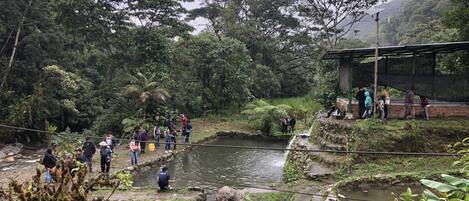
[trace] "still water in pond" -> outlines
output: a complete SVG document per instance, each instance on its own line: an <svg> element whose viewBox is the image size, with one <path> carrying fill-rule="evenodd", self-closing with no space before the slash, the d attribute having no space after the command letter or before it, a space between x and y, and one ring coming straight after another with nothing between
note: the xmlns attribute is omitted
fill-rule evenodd
<svg viewBox="0 0 469 201"><path fill-rule="evenodd" d="M215 190L223 186L223 184L235 187L239 185L248 185L265 186L270 183L281 181L285 157L284 151L263 150L239 149L208 147L198 147L182 155L177 156L167 164L171 176L176 182L172 184L177 188L195 186L203 187L210 190ZM244 138L223 136L218 138L209 144L215 144L239 146L281 148L286 148L286 142L282 142L257 139L248 139ZM134 186L156 186L156 180L159 169L155 168L148 171L137 174L134 178ZM216 182L216 184L205 182Z"/></svg>
<svg viewBox="0 0 469 201"><path fill-rule="evenodd" d="M346 198L359 199L363 200L378 201L394 201L394 198L392 194L394 192L397 196L406 191L408 187L410 187L412 191L413 194L420 194L422 193L424 189L422 186L417 186L413 185L411 186L386 186L388 187L375 186L368 188L357 189L345 191L341 192L341 194L345 195Z"/></svg>

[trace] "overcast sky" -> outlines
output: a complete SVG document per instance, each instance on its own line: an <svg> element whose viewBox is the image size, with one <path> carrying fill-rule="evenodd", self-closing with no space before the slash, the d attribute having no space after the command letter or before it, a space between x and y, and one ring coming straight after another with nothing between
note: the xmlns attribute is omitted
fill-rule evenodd
<svg viewBox="0 0 469 201"><path fill-rule="evenodd" d="M207 28L207 26L209 23L207 19L199 17L194 20L189 22L190 25L194 27L195 31L194 29L193 34L197 34ZM188 10L194 9L197 8L202 7L204 3L203 2L202 0L194 0L194 2L180 2L182 6ZM380 2L379 0L378 5L382 4L381 0ZM392 0L388 0L388 2L394 1Z"/></svg>
<svg viewBox="0 0 469 201"><path fill-rule="evenodd" d="M208 24L208 20L204 18L199 17L194 20L189 22L189 24L195 28L193 34L195 34L199 33L206 28ZM203 6L203 1L199 0L195 0L194 2L181 2L182 6L188 10L189 10L201 7Z"/></svg>

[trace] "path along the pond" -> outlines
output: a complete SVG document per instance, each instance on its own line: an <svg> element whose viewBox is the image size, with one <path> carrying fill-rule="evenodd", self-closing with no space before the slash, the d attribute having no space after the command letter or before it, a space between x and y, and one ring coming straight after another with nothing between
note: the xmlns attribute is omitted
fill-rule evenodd
<svg viewBox="0 0 469 201"><path fill-rule="evenodd" d="M246 122L242 121L226 121L214 118L212 119L196 119L192 120L193 127L193 133L191 136L191 143L196 143L215 135L219 132L224 131L247 132L252 132ZM35 168L42 165L33 162L32 163L12 164L11 168L3 170L0 170L0 186L6 187L11 179L9 178L22 182L29 180L36 173ZM123 143L115 148L111 165L110 174L114 174L130 166L130 155L127 142ZM152 152L147 151L145 154L140 154L138 158L140 164L153 160L164 155L164 151L160 148ZM93 173L88 176L93 177L99 173L100 169L99 153L93 157ZM37 150L36 154L32 154L33 159L39 159L43 156L44 150ZM182 146L177 146L177 149L182 149ZM180 142L179 137L177 142Z"/></svg>

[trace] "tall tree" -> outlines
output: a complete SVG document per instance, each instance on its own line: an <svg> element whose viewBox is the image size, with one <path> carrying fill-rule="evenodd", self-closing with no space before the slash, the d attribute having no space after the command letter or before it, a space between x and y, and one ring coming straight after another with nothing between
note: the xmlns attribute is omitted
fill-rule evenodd
<svg viewBox="0 0 469 201"><path fill-rule="evenodd" d="M299 14L303 19L303 24L310 33L317 37L324 39L325 44L330 48L334 48L337 44L351 29L353 25L365 15L364 11L376 4L380 0L305 0L299 0L297 4Z"/></svg>
<svg viewBox="0 0 469 201"><path fill-rule="evenodd" d="M229 107L238 107L249 98L249 92L247 89L251 80L249 76L251 71L250 65L251 60L244 45L239 41L235 39L224 37L219 40L214 34L203 34L178 42L175 58L175 65L176 69L172 74L174 80L178 82L172 91L180 91L181 97L175 97L178 104L183 108L192 108L196 111L207 112L209 109L215 112L219 112ZM188 106L184 103L190 103L195 104ZM195 102L193 100L200 100Z"/></svg>
<svg viewBox="0 0 469 201"><path fill-rule="evenodd" d="M453 9L448 12L444 17L443 20L444 24L451 28L456 28L458 31L460 41L461 40L469 40L469 28L468 24L469 20L469 1L465 0L451 0L451 2L455 4L454 5Z"/></svg>

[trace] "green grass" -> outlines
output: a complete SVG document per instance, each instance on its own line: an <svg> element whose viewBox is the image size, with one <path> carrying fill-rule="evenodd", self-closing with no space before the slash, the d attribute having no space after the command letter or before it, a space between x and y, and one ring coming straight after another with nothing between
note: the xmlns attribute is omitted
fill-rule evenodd
<svg viewBox="0 0 469 201"><path fill-rule="evenodd" d="M191 136L192 143L196 143L207 138L208 137L216 135L217 132L224 131L232 131L248 133L253 133L256 131L249 124L248 120L241 117L240 115L235 116L226 117L220 116L211 116L204 118L198 118L191 120L193 126L193 130Z"/></svg>
<svg viewBox="0 0 469 201"><path fill-rule="evenodd" d="M447 145L462 141L464 138L469 137L469 120L457 119L451 119L445 120L437 119L428 121L422 120L395 120L383 121L375 119L363 120L354 122L352 137L353 139L349 145L352 150L388 151L424 152L448 152Z"/></svg>
<svg viewBox="0 0 469 201"><path fill-rule="evenodd" d="M465 119L444 119L422 120L405 120L391 119L393 120L388 120L379 124L383 125L383 129L391 131L397 131L404 130L410 126L413 128L440 129L455 130L459 130L468 132L469 124L469 120ZM361 128L366 128L370 122L368 121L357 121L354 125Z"/></svg>
<svg viewBox="0 0 469 201"><path fill-rule="evenodd" d="M406 173L410 174L414 173L417 174L425 172L427 173L438 172L448 172L455 171L458 169L452 166L454 159L450 157L390 157L390 158L374 160L370 162L363 162L352 166L349 174L346 169L340 170L336 175L336 179L345 179L352 176L355 177L368 176L372 176L382 174L402 174Z"/></svg>

